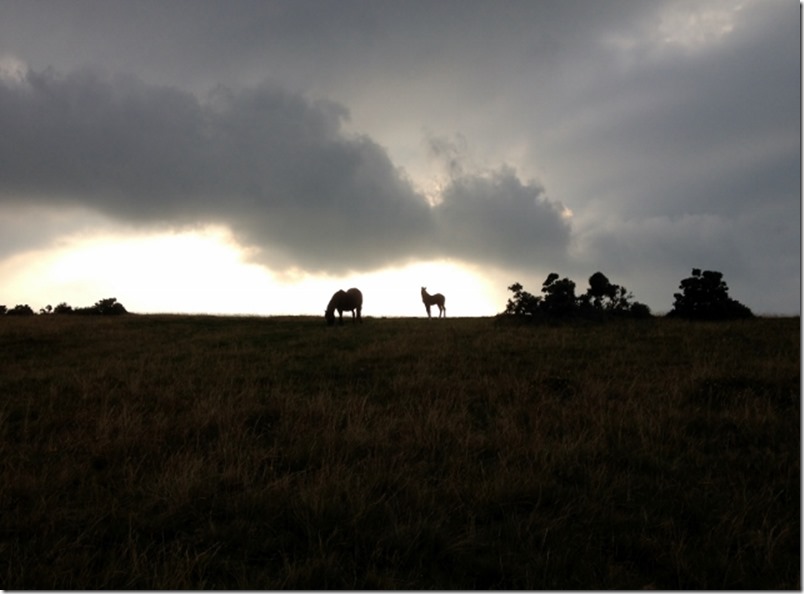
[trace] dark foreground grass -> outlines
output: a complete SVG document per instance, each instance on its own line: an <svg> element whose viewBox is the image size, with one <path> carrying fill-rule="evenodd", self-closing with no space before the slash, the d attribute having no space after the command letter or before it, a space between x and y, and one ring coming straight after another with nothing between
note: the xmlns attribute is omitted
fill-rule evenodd
<svg viewBox="0 0 804 594"><path fill-rule="evenodd" d="M41 316L0 320L0 584L10 589L391 588L799 589L800 580L800 319L760 319L736 323L694 324L670 320L558 327L516 327L485 319L367 319L364 324L330 328L311 318L222 318L191 316L125 316L115 319Z"/></svg>

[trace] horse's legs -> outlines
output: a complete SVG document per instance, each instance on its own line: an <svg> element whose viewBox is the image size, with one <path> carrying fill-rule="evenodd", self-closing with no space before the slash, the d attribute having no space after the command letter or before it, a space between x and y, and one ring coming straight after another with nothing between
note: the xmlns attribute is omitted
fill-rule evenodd
<svg viewBox="0 0 804 594"><path fill-rule="evenodd" d="M428 317L429 318L431 318L431 307L429 304L425 304L426 309Z"/></svg>
<svg viewBox="0 0 804 594"><path fill-rule="evenodd" d="M362 307L360 306L358 306L357 310L356 308L357 318L357 322L362 323Z"/></svg>
<svg viewBox="0 0 804 594"><path fill-rule="evenodd" d="M446 317L446 307L441 305L439 307L439 317Z"/></svg>

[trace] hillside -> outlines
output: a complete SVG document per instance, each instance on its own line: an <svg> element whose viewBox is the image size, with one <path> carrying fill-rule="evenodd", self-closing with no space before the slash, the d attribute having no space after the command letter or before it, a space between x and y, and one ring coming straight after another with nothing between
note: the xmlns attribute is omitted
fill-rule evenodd
<svg viewBox="0 0 804 594"><path fill-rule="evenodd" d="M366 319L363 324L326 327L322 318L271 318L135 315L107 318L54 315L0 319L0 504L4 510L0 544L0 584L11 589L278 589L283 588L524 589L796 589L800 587L800 319L768 318L716 324L664 319L556 326L519 326L488 319Z"/></svg>

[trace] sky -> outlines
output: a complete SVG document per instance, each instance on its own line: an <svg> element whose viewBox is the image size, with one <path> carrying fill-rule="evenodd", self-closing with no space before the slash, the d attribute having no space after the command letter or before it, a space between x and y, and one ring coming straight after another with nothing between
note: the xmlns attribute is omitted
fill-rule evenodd
<svg viewBox="0 0 804 594"><path fill-rule="evenodd" d="M575 281L578 295L587 289L589 276L600 271L658 314L670 311L680 282L695 268L722 271L731 296L761 315L799 315L801 301L801 6L791 0L484 0L394 1L226 0L1 0L0 22L0 304L86 306L114 296L131 312L269 315L320 315L334 291L355 286L363 290L365 316L424 316L420 287L446 295L447 316L487 316L502 312L515 281L536 295L551 271Z"/></svg>

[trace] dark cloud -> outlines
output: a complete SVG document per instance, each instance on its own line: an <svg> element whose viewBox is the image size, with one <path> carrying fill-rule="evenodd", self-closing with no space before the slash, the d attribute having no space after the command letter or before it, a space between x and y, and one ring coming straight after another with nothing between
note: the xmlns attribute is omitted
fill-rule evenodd
<svg viewBox="0 0 804 594"><path fill-rule="evenodd" d="M515 268L532 266L539 261L550 261L557 266L562 262L570 239L570 227L561 204L548 199L543 188L536 182L523 183L512 168L502 167L486 174L462 174L452 179L442 192L442 201L434 211L440 238L446 252L471 261Z"/></svg>
<svg viewBox="0 0 804 594"><path fill-rule="evenodd" d="M60 241L66 236L90 236L99 229L108 229L112 222L95 212L80 208L62 208L56 209L40 205L29 205L17 207L4 206L0 211L0 260L29 251L40 250L46 247L58 246ZM36 222L32 226L31 221Z"/></svg>
<svg viewBox="0 0 804 594"><path fill-rule="evenodd" d="M694 266L721 268L740 301L772 311L796 312L800 302L800 8L796 3L717 0L490 2L486 0L287 2L237 0L47 1L7 0L0 4L0 205L81 206L141 225L223 222L267 264L333 271L444 256L505 268L519 280L554 269L580 282L599 269L657 309L667 308L679 280ZM33 67L23 82L9 75L8 55ZM780 284L774 295L764 289L773 274Z"/></svg>
<svg viewBox="0 0 804 594"><path fill-rule="evenodd" d="M582 256L573 259L571 267L580 277L602 261L595 254L604 254L605 272L618 279L641 300L649 303L659 311L670 311L679 281L694 267L721 271L736 297L759 313L787 311L792 299L800 299L800 276L789 272L800 269L800 251L788 249L800 241L800 208L769 204L731 215L695 214L633 218L624 222L601 216L596 227L590 227L577 239Z"/></svg>
<svg viewBox="0 0 804 594"><path fill-rule="evenodd" d="M147 219L175 214L174 202L180 204L190 195L196 194L204 182L205 163L200 153L204 144L204 113L192 95L169 88L150 87L132 78L105 79L88 71L80 71L62 78L50 70L40 73L29 71L23 81L0 81L0 121L4 132L0 137L0 158L5 165L0 173L0 194L5 202L38 202L53 205L85 204L103 211L133 218Z"/></svg>
<svg viewBox="0 0 804 594"><path fill-rule="evenodd" d="M522 184L512 169L503 168L486 176L455 170L440 205L431 206L389 158L385 150L367 136L346 134L341 127L348 114L343 107L328 101L313 102L273 85L241 90L218 87L203 102L180 90L149 85L135 78L109 78L86 70L64 76L51 72L28 72L24 79L0 83L0 158L5 165L0 173L0 198L8 204L81 205L123 220L145 224L182 225L214 222L229 225L243 243L257 248L264 262L313 270L369 269L416 258L437 256L494 261L520 260L519 252L542 248L559 254L568 241L568 226L561 219L561 207L546 200L543 189L535 183Z"/></svg>
<svg viewBox="0 0 804 594"><path fill-rule="evenodd" d="M627 212L627 217L706 213L726 215L752 206L761 194L764 199L788 201L797 193L800 174L800 90L800 57L799 8L758 2L741 5L727 2L691 3L649 3L651 19L639 19L657 28L662 12L674 12L687 19L668 31L660 28L652 35L622 26L614 31L623 36L626 49L604 45L588 62L597 66L598 74L589 77L582 92L562 97L561 104L553 108L557 130L548 134L557 155L572 153L585 168L570 184L578 183L580 197L605 198L610 209ZM702 31L688 33L692 47L664 42L665 36L682 36L687 23L701 26ZM719 10L729 17L728 23L705 25Z"/></svg>
<svg viewBox="0 0 804 594"><path fill-rule="evenodd" d="M488 88L487 68L497 70L506 63L528 64L534 56L555 59L603 24L621 22L623 8L636 13L633 1L608 1L605 10L589 0L552 2L465 0L412 0L402 3L392 0L341 0L337 2L302 0L287 2L244 0L143 0L133 3L123 0L28 1L8 0L0 4L0 52L23 52L35 69L51 65L61 70L71 70L75 64L105 64L114 71L148 72L158 83L205 89L218 82L232 86L257 71L259 81L269 72L292 88L343 83L360 87L380 73L400 75L412 83L427 71L454 83L458 74L476 89ZM47 34L32 36L32 32L47 30ZM445 61L453 67L445 74Z"/></svg>
<svg viewBox="0 0 804 594"><path fill-rule="evenodd" d="M564 261L570 241L570 212L561 202L550 199L542 185L536 180L523 181L514 168L505 165L486 170L474 162L469 143L463 135L458 134L453 138L431 135L427 139L427 146L430 156L442 166L445 178L438 193L433 198L437 205L433 210L439 244L443 252L469 261L511 268L526 268L538 261L549 261L557 266Z"/></svg>

